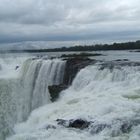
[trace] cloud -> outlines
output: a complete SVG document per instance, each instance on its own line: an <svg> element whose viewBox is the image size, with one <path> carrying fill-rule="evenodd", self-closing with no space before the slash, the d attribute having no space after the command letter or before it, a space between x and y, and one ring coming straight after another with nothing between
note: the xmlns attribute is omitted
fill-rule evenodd
<svg viewBox="0 0 140 140"><path fill-rule="evenodd" d="M122 1L114 0L77 0L73 1L59 0L0 0L0 42L5 42L28 41L61 41L84 40L95 40L97 39L102 41L103 39L110 40L111 37L114 41L123 38L130 40L132 38L137 40L140 35L139 30L140 32L140 26L139 28L140 20L140 11L139 9L140 5L139 0L120 0Z"/></svg>

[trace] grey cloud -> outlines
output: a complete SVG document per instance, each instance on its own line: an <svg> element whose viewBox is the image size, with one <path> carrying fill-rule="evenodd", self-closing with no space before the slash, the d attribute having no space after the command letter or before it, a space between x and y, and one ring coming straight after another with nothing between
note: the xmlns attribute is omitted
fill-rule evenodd
<svg viewBox="0 0 140 140"><path fill-rule="evenodd" d="M40 0L24 0L26 1L21 0L20 2L17 0L11 0L13 1L7 0L1 0L3 4L1 5L0 6L0 21L3 22L11 22L21 24L35 24L48 23L52 22L52 23L56 21L64 19L66 12L66 8L65 10L62 4L61 6L58 2L58 5L49 0L48 1Z"/></svg>
<svg viewBox="0 0 140 140"><path fill-rule="evenodd" d="M139 0L124 0L120 1L116 0L73 0L69 1L63 0L6 0L0 0L0 42L32 41L48 40L61 41L72 40L97 39L104 40L104 39L108 40L114 36L114 39L125 38L129 40L131 38L138 38L140 34L136 33L140 30L139 23L140 25L140 12L139 7L140 5Z"/></svg>

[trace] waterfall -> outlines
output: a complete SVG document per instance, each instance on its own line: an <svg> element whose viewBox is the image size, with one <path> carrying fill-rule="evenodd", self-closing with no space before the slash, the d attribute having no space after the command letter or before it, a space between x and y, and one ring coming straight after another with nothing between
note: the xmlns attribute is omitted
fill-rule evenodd
<svg viewBox="0 0 140 140"><path fill-rule="evenodd" d="M16 135L7 140L15 140L22 139L20 140L43 139L41 140L50 139L57 140L58 138L63 140L68 139L76 139L80 140L84 139L91 140L101 140L106 139L110 140L127 139L133 140L134 137L137 140L139 140L140 116L140 70L140 66L129 66L127 65L119 67L101 69L100 65L92 65L94 66L89 66L79 71L72 84L68 89L62 92L60 99L56 102L52 104L48 104L44 106L33 111L26 122L16 125L15 128ZM93 123L88 129L84 130L79 130L67 128L58 125L56 122L57 119L65 119L63 120L77 119L78 118L82 118L92 123ZM50 129L46 127L50 125Z"/></svg>
<svg viewBox="0 0 140 140"><path fill-rule="evenodd" d="M5 138L8 133L12 133L12 130L15 123L20 122L26 120L32 110L39 107L43 105L51 102L49 93L48 88L49 85L54 85L52 84L58 85L62 83L63 82L63 78L65 67L65 61L64 61L57 59L50 60L38 59L29 59L24 62L22 67L20 71L19 77L8 79L0 79L0 129L3 132L0 132L0 138L1 140L5 139Z"/></svg>
<svg viewBox="0 0 140 140"><path fill-rule="evenodd" d="M140 81L139 76L140 78L140 72L139 74L140 67L138 66L123 66L119 68L114 68L112 69L106 68L102 70L100 70L100 66L89 66L86 68L81 70L77 75L74 81L73 82L72 86L76 91L80 91L87 90L89 93L89 91L94 92L94 91L98 92L102 92L103 90L107 90L112 89L110 90L117 89L114 87L121 88L128 88L128 86L130 91L130 88L136 88L136 86L139 87L139 83Z"/></svg>
<svg viewBox="0 0 140 140"><path fill-rule="evenodd" d="M62 83L63 81L64 69L65 63L63 61L59 60L48 60L44 62L40 68L38 75L36 79L34 89L32 94L32 98L31 109L32 110L38 107L47 103L48 102L50 102L50 97L48 89L48 85L58 85Z"/></svg>
<svg viewBox="0 0 140 140"><path fill-rule="evenodd" d="M19 113L20 116L18 118L22 120L25 120L31 111L38 107L51 102L50 99L50 95L48 90L48 86L53 85L58 85L62 83L63 81L64 72L65 66L65 61L63 61L58 59L48 60L44 60L40 59L38 60L27 60L24 65L23 68L23 74L21 77L21 88L22 86L21 102L20 100L21 105L19 109L18 109L21 114Z"/></svg>

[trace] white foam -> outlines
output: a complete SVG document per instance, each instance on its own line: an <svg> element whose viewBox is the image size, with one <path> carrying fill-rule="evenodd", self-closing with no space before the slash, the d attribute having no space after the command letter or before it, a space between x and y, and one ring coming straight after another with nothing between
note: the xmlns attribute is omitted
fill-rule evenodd
<svg viewBox="0 0 140 140"><path fill-rule="evenodd" d="M111 132L120 128L118 123L111 123L117 120L127 121L133 120L136 116L140 116L140 71L140 67L130 67L126 66L119 69L114 69L111 72L109 69L99 70L99 66L89 66L79 72L70 88L62 92L60 98L57 102L49 104L33 111L27 121L23 123L15 125L15 129L16 135L7 140L33 140L31 139L38 140L47 140L45 139L54 140L59 140L57 139L66 140L84 140L82 139L91 140L106 140L104 139L110 140L114 140L123 139L121 140L129 139L130 136L130 140L139 140L140 138L139 134L138 129L133 130L128 134L121 134L116 137L111 137ZM64 128L57 125L55 119L72 119L74 118L83 118L89 120L95 120L99 123L112 124L113 126L112 130L106 129L100 133L95 135L90 134L88 131L81 131L73 129ZM44 126L48 124L52 124L58 127L55 129L44 130Z"/></svg>

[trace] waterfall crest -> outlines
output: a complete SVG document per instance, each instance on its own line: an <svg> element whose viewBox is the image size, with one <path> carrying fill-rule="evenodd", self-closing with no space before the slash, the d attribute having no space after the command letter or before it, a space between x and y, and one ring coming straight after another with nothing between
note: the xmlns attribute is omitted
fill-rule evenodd
<svg viewBox="0 0 140 140"><path fill-rule="evenodd" d="M65 61L63 61L59 59L48 60L40 59L29 59L24 62L24 63L22 67L18 78L8 79L0 79L0 106L1 104L0 111L0 130L2 130L2 132L0 132L0 139L3 140L8 133L12 133L12 130L15 123L20 122L26 120L32 110L43 105L51 102L50 99L49 91L48 90L48 86L51 85L56 84L54 85L60 84L63 82L63 78L65 67Z"/></svg>
<svg viewBox="0 0 140 140"><path fill-rule="evenodd" d="M53 85L58 85L62 83L63 82L63 78L65 66L65 61L63 61L58 59L50 60L44 60L41 59L37 60L27 60L27 61L23 67L23 73L21 80L22 91L23 91L21 99L22 105L19 110L20 111L21 109L21 115L19 118L23 117L22 120L26 119L30 112L36 108L38 108L38 107L51 102L50 99L50 95L48 90L48 86Z"/></svg>
<svg viewBox="0 0 140 140"><path fill-rule="evenodd" d="M94 92L94 91L98 92L102 92L102 91L111 89L112 90L114 89L115 92L116 88L120 89L125 88L129 88L130 91L131 87L133 89L137 87L137 88L139 87L140 79L140 74L139 72L140 68L139 66L133 67L135 66L123 66L118 68L114 68L112 69L106 68L102 70L101 71L100 66L89 66L86 68L81 70L77 75L73 82L72 87L74 90L79 91L83 91Z"/></svg>

